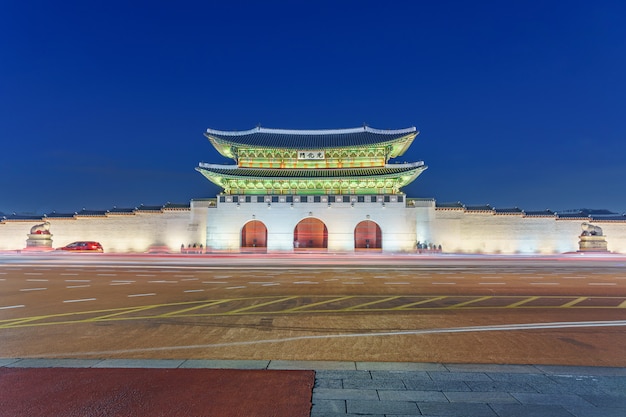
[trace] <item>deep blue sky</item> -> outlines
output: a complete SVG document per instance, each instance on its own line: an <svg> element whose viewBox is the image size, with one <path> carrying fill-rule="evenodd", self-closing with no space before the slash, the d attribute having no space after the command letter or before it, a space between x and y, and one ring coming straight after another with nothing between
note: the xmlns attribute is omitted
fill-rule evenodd
<svg viewBox="0 0 626 417"><path fill-rule="evenodd" d="M417 126L421 133L401 161L424 160L429 169L404 191L411 197L434 197L439 201L534 209L608 208L620 213L626 211L626 23L626 3L619 1L282 1L197 1L155 2L3 0L0 9L0 212L37 213L60 212L185 202L193 198L214 197L219 190L194 170L198 162L231 163L217 154L203 134L206 128L244 130L256 127L319 129L370 126L384 129Z"/></svg>

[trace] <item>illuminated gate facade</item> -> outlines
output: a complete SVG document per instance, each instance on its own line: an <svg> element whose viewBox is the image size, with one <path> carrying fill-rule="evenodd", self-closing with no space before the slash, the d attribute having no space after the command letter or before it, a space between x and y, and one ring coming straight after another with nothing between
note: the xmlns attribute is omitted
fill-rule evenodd
<svg viewBox="0 0 626 417"><path fill-rule="evenodd" d="M294 249L298 250L319 249L328 249L328 231L326 225L318 219L312 218L308 218L299 222L294 229Z"/></svg>
<svg viewBox="0 0 626 417"><path fill-rule="evenodd" d="M382 249L382 234L380 226L376 223L368 219L357 224L354 231L354 245L355 249Z"/></svg>

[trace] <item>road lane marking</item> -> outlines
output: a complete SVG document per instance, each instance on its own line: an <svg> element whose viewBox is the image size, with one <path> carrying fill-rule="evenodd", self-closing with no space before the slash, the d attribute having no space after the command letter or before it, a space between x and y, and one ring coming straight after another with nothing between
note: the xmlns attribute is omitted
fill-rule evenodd
<svg viewBox="0 0 626 417"><path fill-rule="evenodd" d="M613 286L617 285L617 283L588 283L589 286Z"/></svg>
<svg viewBox="0 0 626 417"><path fill-rule="evenodd" d="M20 289L20 291L38 291L47 290L47 288L29 288L25 289Z"/></svg>
<svg viewBox="0 0 626 417"><path fill-rule="evenodd" d="M232 286L230 287L226 287L227 290L235 289L239 289L246 288L246 286Z"/></svg>
<svg viewBox="0 0 626 417"><path fill-rule="evenodd" d="M531 282L530 285L560 285L560 283L552 282Z"/></svg>
<svg viewBox="0 0 626 417"><path fill-rule="evenodd" d="M299 311L304 309L308 309L312 307L316 307L322 305L330 303L335 302L346 300L354 297L350 296L343 296L345 297L333 298L331 299L309 304L297 306L290 309L284 310L286 312L294 312Z"/></svg>
<svg viewBox="0 0 626 417"><path fill-rule="evenodd" d="M365 303L358 304L354 306L348 307L343 310L347 311L354 310L362 308L366 306L369 306L389 301L399 298L401 297L399 296L391 296L393 297L388 297L386 298Z"/></svg>
<svg viewBox="0 0 626 417"><path fill-rule="evenodd" d="M60 273L61 276L76 276L80 274L77 273Z"/></svg>
<svg viewBox="0 0 626 417"><path fill-rule="evenodd" d="M116 276L119 274L113 273L99 273L95 275L99 276Z"/></svg>
<svg viewBox="0 0 626 417"><path fill-rule="evenodd" d="M532 296L506 306L505 308L515 308L520 306L529 302L531 302L540 298L539 296Z"/></svg>
<svg viewBox="0 0 626 417"><path fill-rule="evenodd" d="M277 286L281 284L279 283L267 283L265 284L260 285L262 286Z"/></svg>
<svg viewBox="0 0 626 417"><path fill-rule="evenodd" d="M506 283L504 282L479 282L479 285L506 285Z"/></svg>
<svg viewBox="0 0 626 417"><path fill-rule="evenodd" d="M588 299L590 297L578 297L576 299L564 304L559 307L564 308L566 308L574 306L574 305L579 303Z"/></svg>
<svg viewBox="0 0 626 417"><path fill-rule="evenodd" d="M156 276L156 274L136 274L137 277L152 277Z"/></svg>
<svg viewBox="0 0 626 417"><path fill-rule="evenodd" d="M46 279L28 279L25 281L30 282L47 282L50 280Z"/></svg>
<svg viewBox="0 0 626 417"><path fill-rule="evenodd" d="M43 275L43 273L39 272L25 272L24 275Z"/></svg>
<svg viewBox="0 0 626 417"><path fill-rule="evenodd" d="M127 296L130 297L141 297L150 296L154 296L157 294L155 293L143 293L141 294L131 294Z"/></svg>
<svg viewBox="0 0 626 417"><path fill-rule="evenodd" d="M431 285L456 285L456 282L431 282Z"/></svg>
<svg viewBox="0 0 626 417"><path fill-rule="evenodd" d="M19 305L5 306L0 307L0 310L8 309L21 308L25 307L25 305L21 304L23 305Z"/></svg>
<svg viewBox="0 0 626 417"><path fill-rule="evenodd" d="M410 285L410 283L408 282L385 282L382 284L391 285Z"/></svg>
<svg viewBox="0 0 626 417"><path fill-rule="evenodd" d="M401 310L412 307L414 306L432 302L447 298L446 296L439 296L437 297L433 297L428 299L415 302L396 307L395 307L390 310Z"/></svg>
<svg viewBox="0 0 626 417"><path fill-rule="evenodd" d="M452 309L463 307L468 305L471 304L493 298L492 296L482 296L484 297L475 298L471 300L463 302L448 306L448 307L445 308Z"/></svg>
<svg viewBox="0 0 626 417"><path fill-rule="evenodd" d="M81 302L94 301L97 299L95 298L88 298L84 299L78 299L68 300L64 300L63 303L76 303Z"/></svg>
<svg viewBox="0 0 626 417"><path fill-rule="evenodd" d="M76 285L66 286L67 289L82 288L90 287L92 285L88 284L84 284L80 285Z"/></svg>
<svg viewBox="0 0 626 417"><path fill-rule="evenodd" d="M275 300L271 300L264 303L261 303L248 306L233 310L227 313L228 314L238 314L244 311L252 310L269 305L278 303L290 300L296 298L298 298L298 296L290 296L288 297L283 297Z"/></svg>
<svg viewBox="0 0 626 417"><path fill-rule="evenodd" d="M197 310L204 308L229 302L234 301L231 299L227 299L223 300L219 300L207 303L202 303L202 304L175 311L170 312L159 315L160 318L166 317L170 317Z"/></svg>
<svg viewBox="0 0 626 417"><path fill-rule="evenodd" d="M63 280L66 282L71 283L69 282L73 283L90 282L92 281L90 280L78 280L72 279Z"/></svg>
<svg viewBox="0 0 626 417"><path fill-rule="evenodd" d="M319 284L319 282L309 281L295 281L297 282L293 282L293 284L299 285L301 284L306 285Z"/></svg>
<svg viewBox="0 0 626 417"><path fill-rule="evenodd" d="M188 293L203 292L206 290L202 289L195 289L193 290L184 290L184 293Z"/></svg>
<svg viewBox="0 0 626 417"><path fill-rule="evenodd" d="M178 281L166 280L156 280L152 281L148 281L148 283L178 283Z"/></svg>

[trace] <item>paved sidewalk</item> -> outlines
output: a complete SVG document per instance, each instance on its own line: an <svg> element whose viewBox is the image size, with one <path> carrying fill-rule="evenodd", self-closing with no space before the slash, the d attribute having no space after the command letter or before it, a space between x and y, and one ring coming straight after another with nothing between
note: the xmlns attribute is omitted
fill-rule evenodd
<svg viewBox="0 0 626 417"><path fill-rule="evenodd" d="M177 368L288 369L308 369L316 371L315 386L313 390L311 417L354 417L359 416L382 417L430 416L479 417L545 417L626 417L626 368L613 368L515 365L466 365L419 363L337 362L187 360L136 360L114 359L101 360L67 359L0 359L0 367L14 367Z"/></svg>

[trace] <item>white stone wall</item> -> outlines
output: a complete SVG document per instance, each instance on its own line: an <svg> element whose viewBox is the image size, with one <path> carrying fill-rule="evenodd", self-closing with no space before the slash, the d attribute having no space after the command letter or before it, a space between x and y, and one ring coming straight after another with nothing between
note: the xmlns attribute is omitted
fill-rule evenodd
<svg viewBox="0 0 626 417"><path fill-rule="evenodd" d="M178 209L149 212L137 211L131 214L115 214L109 213L103 216L77 216L73 218L45 218L49 222L54 248L62 247L74 241L89 240L98 241L103 245L105 252L144 252L153 246L166 246L171 251L180 251L181 244L205 243L206 239L205 232L206 228L207 208L200 203L196 206L192 203L191 209ZM26 239L31 227L42 222L41 220L35 221L6 221L0 224L0 250L20 250L26 248Z"/></svg>
<svg viewBox="0 0 626 417"><path fill-rule="evenodd" d="M312 217L321 220L328 228L328 250L341 252L354 251L354 229L360 221L369 220L378 224L382 232L382 243L383 251L393 252L412 251L415 247L415 229L416 219L414 211L406 209L404 202L375 202L331 202L294 202L293 204L285 202L261 203L230 202L218 203L217 207L209 209L207 232L207 246L214 250L239 250L242 227L251 220L261 221L268 228L267 251L292 251L296 225L305 218Z"/></svg>
<svg viewBox="0 0 626 417"><path fill-rule="evenodd" d="M245 223L254 219L263 222L268 229L268 251L293 251L293 232L298 222L308 217L314 217L324 222L328 229L328 251L354 252L354 230L359 221L370 220L378 224L382 231L382 244L384 252L413 252L417 241L442 246L443 252L456 253L551 254L577 251L582 219L556 219L552 217L526 217L521 214L495 214L491 212L473 212L462 209L436 208L433 199L411 199L407 202L372 202L368 202L300 203L274 202L269 205L265 203L215 203L215 199L200 199L192 201L189 209L166 209L154 212L137 211L132 214L109 214L99 217L78 216L68 219L48 218L54 248L79 240L93 240L101 242L106 252L145 252L152 246L167 246L170 251L179 252L181 244L201 244L212 250L239 251L241 231ZM44 220L9 220L0 223L0 250L24 250L29 229ZM610 251L626 254L626 222L594 221L595 225L602 227Z"/></svg>

